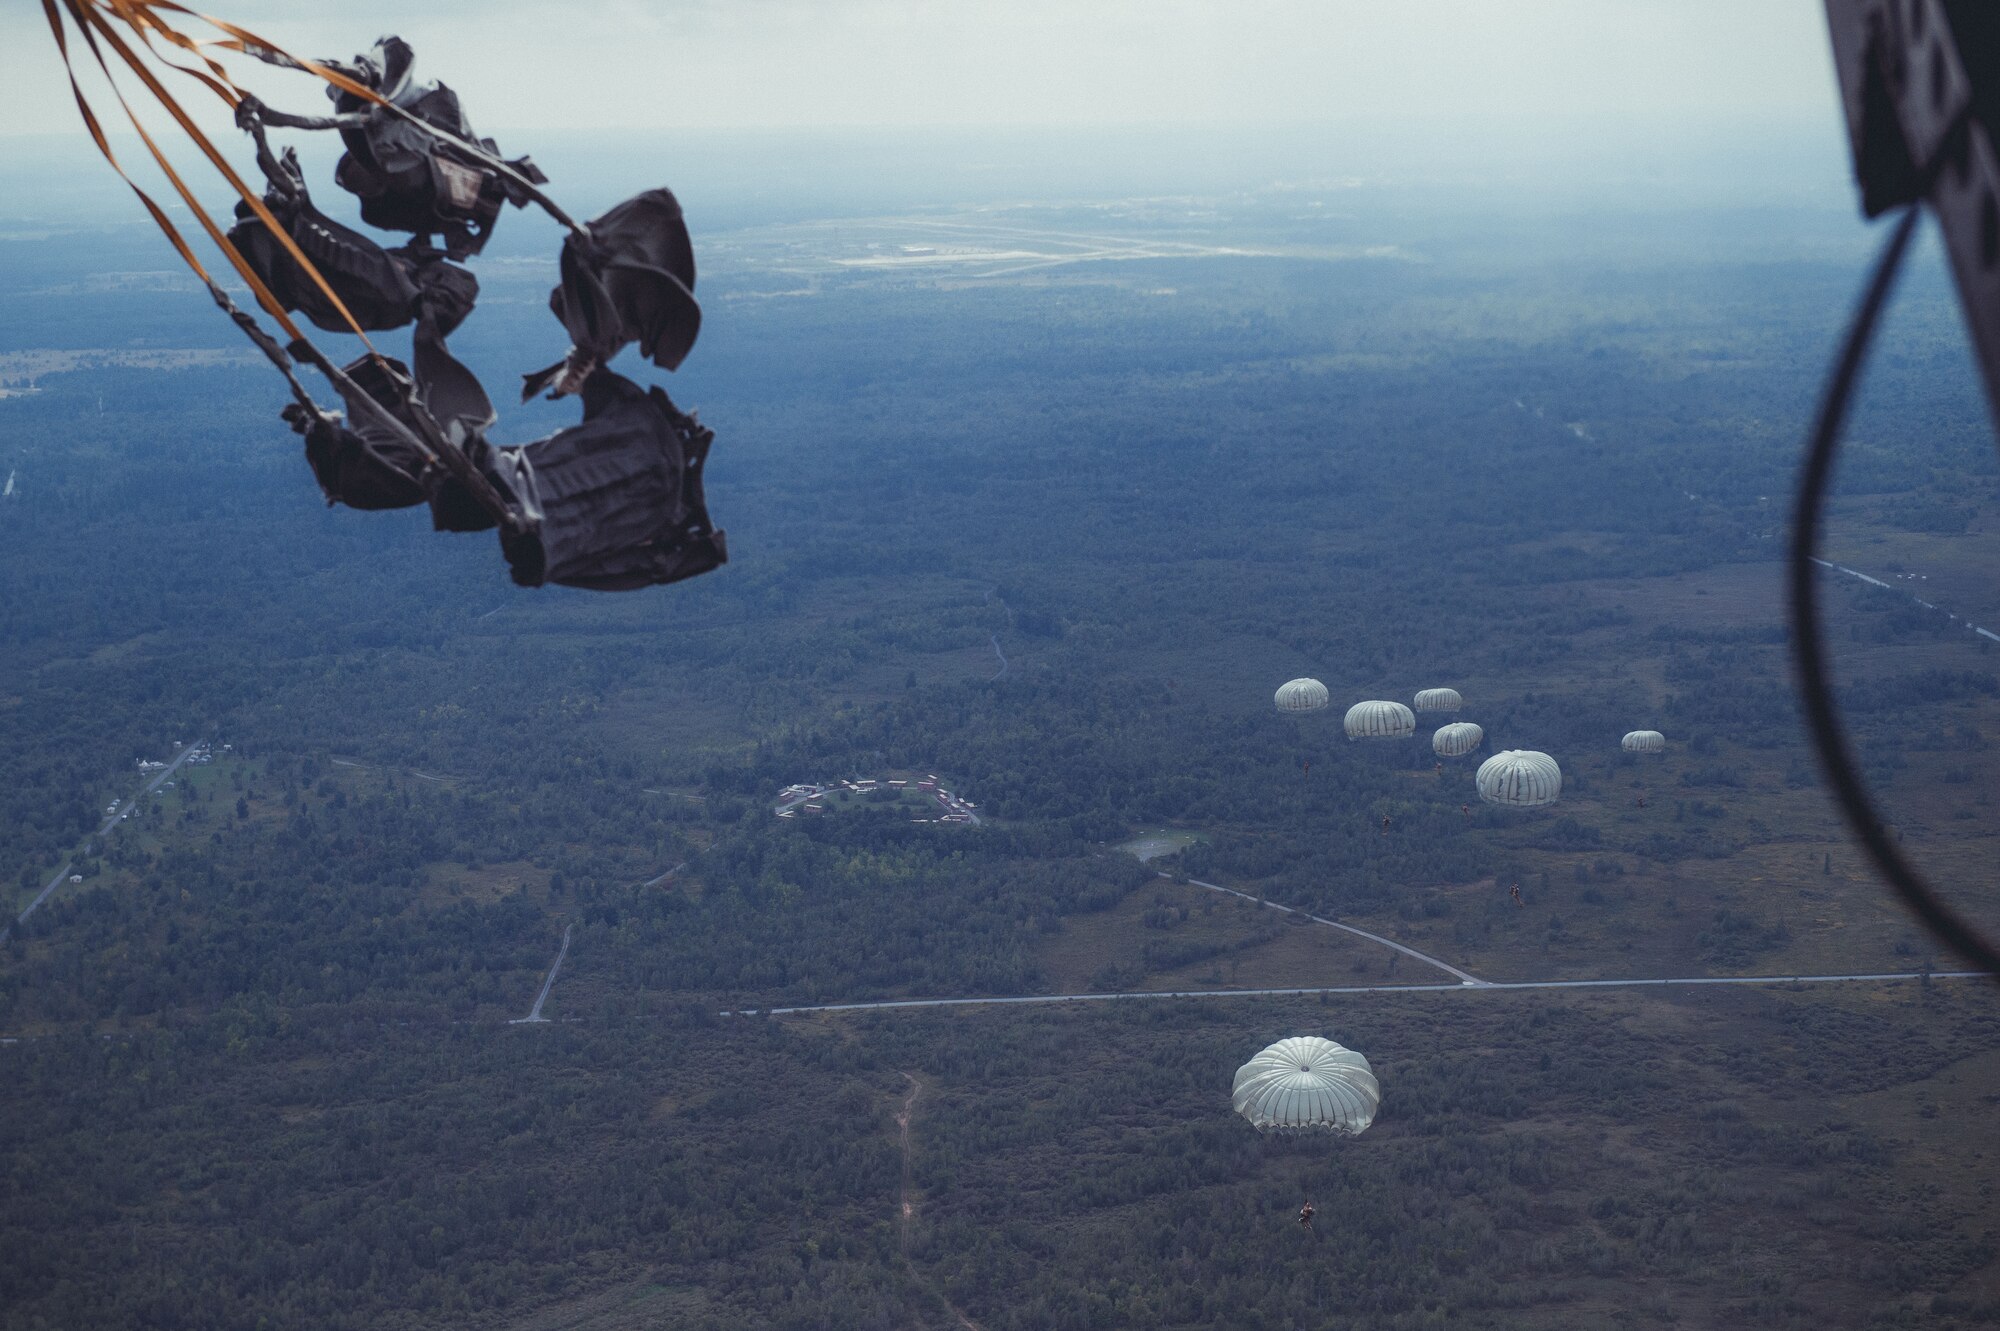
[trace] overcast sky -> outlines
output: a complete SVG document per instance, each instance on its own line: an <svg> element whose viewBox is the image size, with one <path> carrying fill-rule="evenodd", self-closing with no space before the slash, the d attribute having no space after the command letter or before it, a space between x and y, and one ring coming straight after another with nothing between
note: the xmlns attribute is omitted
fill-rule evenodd
<svg viewBox="0 0 2000 1331"><path fill-rule="evenodd" d="M413 41L427 73L458 88L482 129L1003 125L1078 126L1188 122L1289 123L1363 117L1473 124L1482 121L1671 125L1678 119L1753 125L1834 114L1822 9L1817 0L686 0L679 4L638 0L424 0L420 3L216 1L222 14L304 54L347 55L391 29ZM14 0L0 7L0 135L72 130L76 119L38 6Z"/></svg>

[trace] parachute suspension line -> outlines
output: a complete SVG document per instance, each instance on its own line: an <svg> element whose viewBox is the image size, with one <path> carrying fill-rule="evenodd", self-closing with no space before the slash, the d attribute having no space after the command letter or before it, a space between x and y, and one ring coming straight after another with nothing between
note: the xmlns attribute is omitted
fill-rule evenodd
<svg viewBox="0 0 2000 1331"><path fill-rule="evenodd" d="M217 303L261 350L284 377L298 402L310 411L319 410L293 372L290 358L252 317L242 312L210 276L181 234L148 193L134 181L115 157L99 120L77 82L69 58L66 36L54 0L44 0L44 9L65 65L66 73L86 127L106 160L137 196L182 259L201 280Z"/></svg>
<svg viewBox="0 0 2000 1331"><path fill-rule="evenodd" d="M152 197L133 180L113 151L99 119L78 82L57 0L43 0L44 12L65 67L70 85L84 123L100 153L140 200L181 258L212 292L220 295L220 289L180 232ZM260 280L209 224L209 232L225 249L266 309L287 333L299 337L299 331ZM166 165L163 157L114 84L113 90L141 138L205 224L209 219L193 202L186 189ZM78 22L108 80L110 71L88 30ZM74 16L79 0L61 0Z"/></svg>
<svg viewBox="0 0 2000 1331"><path fill-rule="evenodd" d="M120 0L62 0L80 27L109 82L112 73L92 32L94 28L134 72L291 257L304 270L374 357L380 355L335 291L264 204L262 197L251 189L105 17L100 7L103 3L120 4ZM262 282L192 194L153 141L113 81L113 89L132 124L186 204L215 243L257 293L260 303L296 342L303 336ZM129 7L133 0L122 0Z"/></svg>
<svg viewBox="0 0 2000 1331"><path fill-rule="evenodd" d="M293 372L291 359L251 316L239 309L208 272L180 232L156 202L125 170L111 147L99 119L77 81L62 20L54 0L43 0L43 6L83 121L101 154L139 199L177 253L202 282L214 300L249 337L285 379L296 400L311 413L323 414ZM259 298L286 331L297 336L299 332L253 271L248 271L225 241L224 246ZM154 157L165 165L158 150L138 122L120 94L118 98ZM101 52L92 44L93 53L104 66Z"/></svg>
<svg viewBox="0 0 2000 1331"><path fill-rule="evenodd" d="M678 202L666 188L648 190L581 226L538 188L547 179L527 156L505 161L493 141L478 137L446 84L413 78L409 44L388 36L351 61L305 61L250 32L168 0L42 0L81 117L99 148L218 306L284 377L296 400L281 415L305 441L306 458L327 500L367 510L430 503L439 530L498 529L515 583L623 590L689 578L727 562L724 534L709 521L699 473L715 435L664 395L601 367L633 342L660 369L677 369L700 330L690 241ZM573 343L559 370L603 389L585 396L583 423L517 449L496 451L487 436L497 417L483 385L443 344L477 302L478 280L459 262L481 251L503 207L533 203L565 228L563 275L549 305ZM342 131L352 164L335 181L363 199L362 222L415 237L391 250L315 210L291 150L274 155L267 128ZM332 116L296 116L269 108L236 78L245 57L314 76L335 102ZM127 172L106 131L102 85L87 89L80 71L92 62L178 202ZM175 77L191 80L228 107L236 130L249 134L262 178L253 190L199 123L215 108ZM366 350L360 361L338 367L307 337L306 324L357 336ZM236 304L212 253L196 254L189 220L168 215L183 206L256 298ZM194 170L180 132L234 192L234 215L218 218L202 205L215 186ZM402 327L416 321L409 367L383 355L365 329ZM352 421L312 403L303 364L339 390ZM630 291L606 286L611 269L631 269Z"/></svg>
<svg viewBox="0 0 2000 1331"><path fill-rule="evenodd" d="M1891 840L1860 776L1833 699L1816 590L1820 580L1816 562L1821 519L1844 420L1874 332L1920 216L1920 204L1908 207L1884 244L1824 390L1796 493L1788 568L1788 595L1794 652L1808 730L1843 817L1880 874L1933 935L1970 962L2000 978L2000 952L1936 894Z"/></svg>
<svg viewBox="0 0 2000 1331"><path fill-rule="evenodd" d="M145 42L149 51L163 63L203 83L224 100L233 103L241 95L224 66L200 50L204 43L187 37L174 29L144 4L136 4L129 0L107 0L111 7ZM159 49L161 40L190 52L206 67L206 72L180 63Z"/></svg>
<svg viewBox="0 0 2000 1331"><path fill-rule="evenodd" d="M170 0L99 0L119 10L145 14L144 25L161 33L171 42L198 54L203 44L233 51L272 66L311 73L338 89L361 98L414 125L506 179L568 231L584 238L589 233L531 180L484 147L419 118L374 90L321 62L297 56L255 33ZM156 15L153 10L183 14L229 35L226 39L203 42L184 36ZM247 98L254 103L256 99L239 89L217 63L204 56L203 61L218 74L227 91L204 78L232 107ZM273 124L285 120L309 120L314 118L273 116ZM297 127L320 127L309 123Z"/></svg>
<svg viewBox="0 0 2000 1331"><path fill-rule="evenodd" d="M413 431L332 363L306 336L204 208L144 126L117 83L98 37L102 38L137 75L339 313L401 393L406 408L417 406L414 385L393 371L324 276L190 118L105 17L105 7L140 33L170 29L150 8L193 14L182 6L154 0L43 0L43 7L80 112L99 151L140 200L181 258L204 284L213 299L281 373L302 408L315 418L328 418L292 372L293 360L311 364L358 410L433 461L441 462L511 536L523 525L484 474L459 449L448 442L423 410L408 412L419 428ZM291 339L283 349L217 283L162 208L124 169L111 147L100 120L78 83L62 14L68 12L138 136L187 207L251 289L259 304ZM170 66L199 79L234 106L247 97L223 74L220 83L169 60ZM295 62L374 101L382 101L373 91L313 63ZM198 50L198 45L173 33L176 45ZM206 20L236 35L239 31L214 20ZM148 52L159 54L148 38Z"/></svg>

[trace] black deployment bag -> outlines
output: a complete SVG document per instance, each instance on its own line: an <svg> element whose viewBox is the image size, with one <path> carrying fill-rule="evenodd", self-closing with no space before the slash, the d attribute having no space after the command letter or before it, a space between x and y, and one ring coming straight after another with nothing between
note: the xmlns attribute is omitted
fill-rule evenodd
<svg viewBox="0 0 2000 1331"><path fill-rule="evenodd" d="M297 403L287 407L282 415L304 438L307 459L329 504L341 503L357 509L378 510L411 507L428 499L444 475L438 464L392 429L384 427L363 402L343 391L348 407L348 420L322 415L310 416ZM397 379L408 380L408 370L400 361L384 357L387 365L365 356L343 368L353 386L421 439L419 426L404 403Z"/></svg>
<svg viewBox="0 0 2000 1331"><path fill-rule="evenodd" d="M344 69L407 114L401 116L350 92L329 88L337 113L363 121L340 129L346 151L336 168L336 182L360 198L362 219L374 227L423 235L440 234L451 257L459 260L479 252L490 238L503 204L522 207L532 199L515 180L442 141L432 129L475 146L497 162L496 143L476 136L454 92L443 84L416 80L413 53L407 43L394 36L382 38L372 51ZM534 184L545 184L548 178L524 156L504 163L514 174Z"/></svg>
<svg viewBox="0 0 2000 1331"><path fill-rule="evenodd" d="M694 255L680 206L671 191L662 188L645 191L617 205L565 239L560 257L560 281L550 294L550 308L570 334L575 355L599 365L607 363L625 346L637 342L642 355L663 369L674 370L686 359L699 334L702 312L693 294L696 278ZM524 377L524 400L556 382L568 366L566 361Z"/></svg>
<svg viewBox="0 0 2000 1331"><path fill-rule="evenodd" d="M265 204L303 254L313 263L364 331L397 329L415 320L419 293L412 267L367 237L321 214L306 197L288 198L274 191L265 195ZM319 329L336 332L350 331L338 309L245 202L239 202L228 239L286 310L300 312Z"/></svg>
<svg viewBox="0 0 2000 1331"><path fill-rule="evenodd" d="M526 587L551 583L598 590L625 590L697 576L727 561L724 533L711 525L705 503L701 473L714 433L679 411L660 388L645 390L619 375L599 369L583 385L584 422L521 448L496 451L508 488L530 520L524 533L501 542L515 582Z"/></svg>
<svg viewBox="0 0 2000 1331"><path fill-rule="evenodd" d="M447 336L471 312L478 295L477 278L468 270L446 261L444 252L416 241L392 250L320 213L295 175L288 179L276 175L262 202L365 332L398 329L428 315L437 337ZM228 239L285 310L303 313L316 327L333 332L351 331L335 304L246 203L239 201ZM296 163L288 150L282 170L296 171Z"/></svg>

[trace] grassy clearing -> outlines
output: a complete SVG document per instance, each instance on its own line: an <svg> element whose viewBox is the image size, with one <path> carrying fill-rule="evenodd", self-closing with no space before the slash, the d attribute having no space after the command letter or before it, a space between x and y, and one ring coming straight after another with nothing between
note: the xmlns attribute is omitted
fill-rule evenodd
<svg viewBox="0 0 2000 1331"><path fill-rule="evenodd" d="M1346 917L1495 979L1907 969L1941 957L1859 862L1817 778L1801 734L1772 745L1768 732L1751 744L1725 726L1690 729L1659 719L1674 697L1703 690L1703 679L1671 676L1672 635L1697 630L1710 658L1735 677L1764 677L1782 700L1791 670L1782 633L1782 568L1776 561L1719 566L1696 573L1576 584L1580 605L1626 615L1625 622L1580 632L1560 668L1464 675L1449 681L1467 697L1466 717L1489 725L1487 749L1534 742L1487 719L1527 692L1597 694L1629 699L1629 725L1665 728L1670 752L1657 760L1623 756L1609 730L1597 749L1557 751L1567 777L1564 798L1554 810L1507 819L1474 833L1520 849L1525 911L1483 885L1409 884L1409 902L1445 903L1434 917L1397 908ZM1850 718L1861 747L1895 742L1899 767L1874 773L1878 797L1909 850L1967 912L1990 928L2000 927L2000 852L1991 830L2000 776L2000 747L1962 736L2000 735L2000 700L1974 698ZM1842 677L1860 679L1994 669L1992 654L1957 638L1902 634L1876 641L1879 616L1857 586L1833 585L1827 600ZM1246 681L1219 673L1230 653L1190 646L1177 679L1235 691L1231 709L1250 707ZM1407 774L1414 795L1438 779L1437 796L1476 805L1469 762ZM1599 848L1581 852L1540 850L1536 842L1559 820L1573 821ZM1962 564L1978 539L1891 533L1900 548L1931 540ZM1692 838L1711 848L1706 854L1658 856L1648 848ZM1328 741L1338 730L1338 706L1300 723ZM1328 809L1329 827L1362 813ZM1253 835L1255 829L1215 828L1217 838ZM1283 664L1314 674L1309 661ZM1248 641L1235 659L1258 654Z"/></svg>
<svg viewBox="0 0 2000 1331"><path fill-rule="evenodd" d="M1171 856L1201 840L1200 834L1191 832L1160 829L1139 835L1114 847L1118 851L1131 854L1144 863Z"/></svg>
<svg viewBox="0 0 2000 1331"><path fill-rule="evenodd" d="M1047 980L1047 992L1167 988L1209 989L1347 983L1353 976L1383 973L1371 968L1371 955L1386 951L1350 935L1308 923L1250 902L1164 879L1136 890L1110 910L1065 918L1062 931L1047 938L1036 959Z"/></svg>

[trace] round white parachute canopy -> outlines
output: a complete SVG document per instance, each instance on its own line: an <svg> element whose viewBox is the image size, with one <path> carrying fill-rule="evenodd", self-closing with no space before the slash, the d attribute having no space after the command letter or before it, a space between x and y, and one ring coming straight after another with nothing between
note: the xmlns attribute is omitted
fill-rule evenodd
<svg viewBox="0 0 2000 1331"><path fill-rule="evenodd" d="M1459 757L1475 751L1483 742L1483 729L1477 724L1466 722L1457 722L1440 727L1433 735L1433 750L1439 756Z"/></svg>
<svg viewBox="0 0 2000 1331"><path fill-rule="evenodd" d="M1237 1071L1233 1087L1233 1108L1261 1132L1286 1134L1305 1133L1359 1134L1371 1124L1380 1104L1380 1086L1364 1055L1321 1037L1303 1036L1284 1039L1263 1050Z"/></svg>
<svg viewBox="0 0 2000 1331"><path fill-rule="evenodd" d="M1661 732L1650 730L1638 730L1626 734L1621 741L1621 747L1624 751L1639 753L1656 753L1663 752L1666 746L1665 738Z"/></svg>
<svg viewBox="0 0 2000 1331"><path fill-rule="evenodd" d="M1509 750L1497 754L1483 762L1476 774L1476 785L1479 796L1485 802L1515 807L1529 808L1550 805L1559 800L1562 784L1561 770L1555 760L1547 754L1534 751Z"/></svg>
<svg viewBox="0 0 2000 1331"><path fill-rule="evenodd" d="M1420 691L1414 696L1415 712L1420 713L1456 713L1463 705L1463 698L1456 690L1449 688L1433 688Z"/></svg>
<svg viewBox="0 0 2000 1331"><path fill-rule="evenodd" d="M1304 677L1291 680L1279 687L1275 695L1275 702L1278 709L1285 712L1306 712L1324 709L1329 705L1329 692L1321 682L1315 679Z"/></svg>
<svg viewBox="0 0 2000 1331"><path fill-rule="evenodd" d="M1397 739L1411 737L1416 730L1412 711L1403 704L1391 701L1372 700L1357 703L1346 712L1344 720L1345 733L1349 739Z"/></svg>

